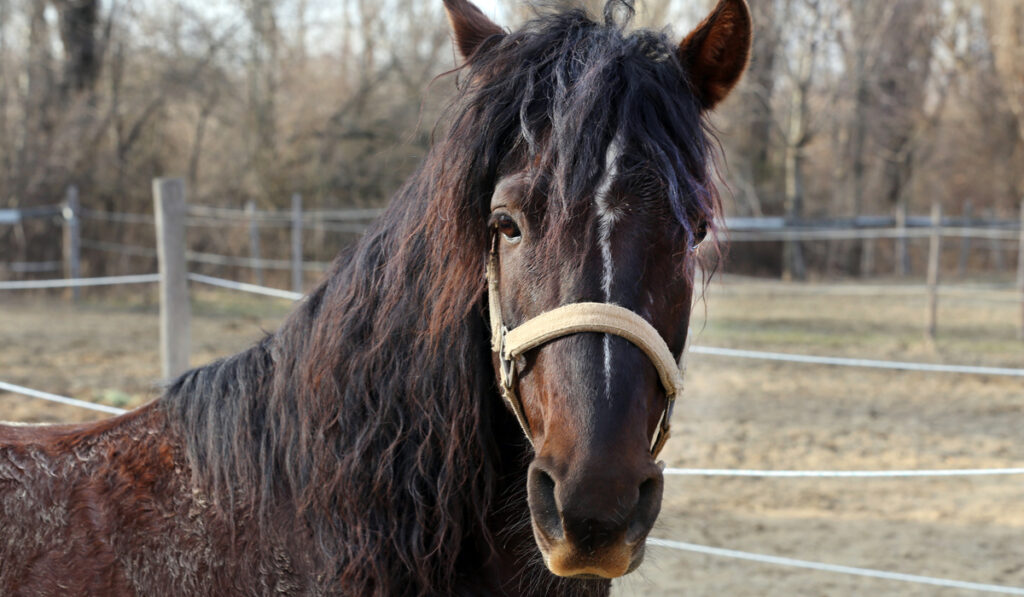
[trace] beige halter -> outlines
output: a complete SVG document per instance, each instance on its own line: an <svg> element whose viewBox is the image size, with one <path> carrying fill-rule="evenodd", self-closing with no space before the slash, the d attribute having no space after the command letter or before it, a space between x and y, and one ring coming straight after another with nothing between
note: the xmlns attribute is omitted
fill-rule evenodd
<svg viewBox="0 0 1024 597"><path fill-rule="evenodd" d="M528 441L533 442L523 406L514 388L517 357L556 338L582 332L593 332L615 334L628 340L644 351L656 368L666 393L667 403L652 441L651 452L656 458L670 435L670 420L676 396L683 391L683 378L680 364L675 361L667 344L653 326L633 311L610 303L585 302L568 304L537 316L509 331L502 322L499 285L497 245L493 242L487 265L488 301L492 334L492 349L499 357L502 395L514 413Z"/></svg>

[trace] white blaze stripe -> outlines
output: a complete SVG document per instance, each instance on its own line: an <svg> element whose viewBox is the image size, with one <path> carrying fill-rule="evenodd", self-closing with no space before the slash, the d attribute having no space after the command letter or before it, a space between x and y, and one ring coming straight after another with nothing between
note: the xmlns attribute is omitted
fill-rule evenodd
<svg viewBox="0 0 1024 597"><path fill-rule="evenodd" d="M608 203L608 196L617 173L618 160L622 152L621 132L617 132L607 149L605 159L605 173L595 193L595 202L599 221L598 236L603 263L602 286L605 302L611 302L611 289L614 273L611 249L611 238L612 228L618 216L615 210ZM610 335L606 334L603 341L606 399L610 399L611 389L611 368Z"/></svg>

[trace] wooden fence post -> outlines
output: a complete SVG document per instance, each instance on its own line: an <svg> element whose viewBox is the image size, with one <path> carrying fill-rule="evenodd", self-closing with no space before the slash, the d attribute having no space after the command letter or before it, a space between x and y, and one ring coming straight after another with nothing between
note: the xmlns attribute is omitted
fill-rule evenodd
<svg viewBox="0 0 1024 597"><path fill-rule="evenodd" d="M303 247L302 236L303 232L302 209L302 196L297 193L292 195L291 202L292 213L291 218L291 255L292 289L294 292L303 293Z"/></svg>
<svg viewBox="0 0 1024 597"><path fill-rule="evenodd" d="M261 261L260 240L259 227L256 215L255 203L250 199L246 204L245 210L248 216L250 249L251 266L251 270L253 274L252 282L260 286L264 285L264 279Z"/></svg>
<svg viewBox="0 0 1024 597"><path fill-rule="evenodd" d="M896 226L899 230L901 234L896 238L895 255L895 266L896 274L901 277L906 277L909 272L909 262L908 241L906 236L907 226L907 206L905 202L901 202L896 209Z"/></svg>
<svg viewBox="0 0 1024 597"><path fill-rule="evenodd" d="M1018 334L1019 339L1024 341L1024 200L1022 200L1020 206L1020 234L1017 269L1017 285L1020 292L1021 308L1021 317L1020 328Z"/></svg>
<svg viewBox="0 0 1024 597"><path fill-rule="evenodd" d="M66 203L63 210L63 254L65 278L75 279L80 277L80 249L81 245L80 234L80 211L78 190L76 186L72 185L67 188L66 195ZM78 302L80 296L80 287L72 287L67 289L65 296L70 300Z"/></svg>
<svg viewBox="0 0 1024 597"><path fill-rule="evenodd" d="M173 378L188 369L190 337L190 308L188 288L185 235L186 204L184 180L179 178L154 179L153 187L157 246L160 279L160 329L162 374L165 379Z"/></svg>
<svg viewBox="0 0 1024 597"><path fill-rule="evenodd" d="M959 257L957 274L959 278L965 277L969 263L971 244L971 237L965 234L961 239L960 253ZM972 227L972 205L969 201L964 204L963 211L963 227L968 228Z"/></svg>
<svg viewBox="0 0 1024 597"><path fill-rule="evenodd" d="M927 281L929 297L928 304L927 334L930 339L935 339L937 331L938 286L939 282L941 259L941 242L942 208L940 203L936 202L932 204L931 217L931 228L927 277Z"/></svg>

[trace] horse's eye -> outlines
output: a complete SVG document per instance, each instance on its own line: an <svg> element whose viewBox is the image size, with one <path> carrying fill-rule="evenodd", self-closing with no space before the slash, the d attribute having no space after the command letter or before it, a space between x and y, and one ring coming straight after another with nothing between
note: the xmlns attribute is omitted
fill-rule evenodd
<svg viewBox="0 0 1024 597"><path fill-rule="evenodd" d="M706 238L708 231L708 226L706 220L701 220L694 233L693 244L691 248L694 249L698 248Z"/></svg>
<svg viewBox="0 0 1024 597"><path fill-rule="evenodd" d="M499 232L508 240L512 242L518 242L521 238L521 231L511 216L507 214L499 214L495 219L495 229Z"/></svg>

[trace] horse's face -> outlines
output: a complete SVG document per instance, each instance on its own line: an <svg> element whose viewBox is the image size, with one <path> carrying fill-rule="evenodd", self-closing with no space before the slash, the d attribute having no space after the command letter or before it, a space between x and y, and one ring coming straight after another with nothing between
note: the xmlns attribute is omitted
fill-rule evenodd
<svg viewBox="0 0 1024 597"><path fill-rule="evenodd" d="M593 575L615 578L633 570L642 560L644 540L660 509L663 476L651 453L651 442L666 407L666 394L653 363L641 349L620 336L587 332L564 336L526 353L518 362L515 389L521 401L536 453L526 480L534 534L549 569L562 576ZM570 231L550 228L550 220L523 207L536 182L526 171L503 179L492 197L490 221L496 238L503 317L509 328L568 303L605 302L627 307L652 324L676 356L683 353L692 291L690 278L680 274L692 263L692 249L662 201L638 194L628 175L621 175L627 147L614 142L608 151L606 169L586 218L591 234L581 239L577 227Z"/></svg>
<svg viewBox="0 0 1024 597"><path fill-rule="evenodd" d="M587 184L569 186L580 196L564 197L557 214L545 199L557 175L544 169L552 160L529 155L499 178L491 198L488 228L496 256L501 318L508 329L566 304L585 302L611 303L631 310L652 325L677 359L683 352L689 320L695 247L707 226L707 210L692 210L670 203L666 189L687 185L686 180L666 180L666 169L649 164L652 147L623 127L593 134L611 140L597 160L600 172L589 174ZM533 533L549 570L561 576L614 578L634 570L642 560L645 540L659 512L664 478L652 452L652 440L667 409L666 392L655 366L645 352L621 336L592 332L565 335L529 351L516 360L514 386L535 451L526 480ZM744 0L722 0L711 16L682 42L678 56L690 79L690 89L700 109L708 109L724 97L743 71L750 39L749 17ZM446 0L460 50L469 57L485 38L503 33L465 0ZM683 189L681 195L698 196L700 189ZM495 354L496 373L503 366Z"/></svg>

